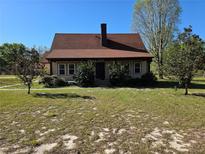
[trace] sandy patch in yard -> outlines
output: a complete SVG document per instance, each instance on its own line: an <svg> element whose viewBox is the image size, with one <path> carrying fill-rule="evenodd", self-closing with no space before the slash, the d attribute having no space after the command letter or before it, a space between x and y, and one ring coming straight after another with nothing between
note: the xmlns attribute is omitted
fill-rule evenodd
<svg viewBox="0 0 205 154"><path fill-rule="evenodd" d="M49 134L50 132L54 132L56 130L54 129L49 129L49 130L43 133L38 134L41 136L43 136Z"/></svg>
<svg viewBox="0 0 205 154"><path fill-rule="evenodd" d="M157 126L153 131L148 134L146 134L144 138L141 139L143 143L147 143L151 142L151 148L157 148L162 147L167 148L164 152L168 151L173 153L172 149L173 150L175 150L179 152L189 152L189 148L191 147L191 143L196 143L196 141L193 142L191 141L188 143L184 141L184 136L178 133L174 130L163 129L159 129Z"/></svg>
<svg viewBox="0 0 205 154"><path fill-rule="evenodd" d="M109 128L103 128L104 131L109 132Z"/></svg>
<svg viewBox="0 0 205 154"><path fill-rule="evenodd" d="M106 154L112 154L117 150L113 149L105 149L104 152Z"/></svg>
<svg viewBox="0 0 205 154"><path fill-rule="evenodd" d="M44 130L47 128L44 126L41 128Z"/></svg>
<svg viewBox="0 0 205 154"><path fill-rule="evenodd" d="M65 148L69 150L77 148L76 147L76 143L73 142L77 139L78 139L78 137L73 135L66 134L62 136L62 138L64 141L63 142L65 147L67 147Z"/></svg>
<svg viewBox="0 0 205 154"><path fill-rule="evenodd" d="M165 125L169 125L169 122L168 121L164 121L163 124Z"/></svg>
<svg viewBox="0 0 205 154"><path fill-rule="evenodd" d="M117 133L118 134L120 135L124 133L125 131L126 133L126 129L119 129Z"/></svg>
<svg viewBox="0 0 205 154"><path fill-rule="evenodd" d="M43 144L35 149L35 153L33 154L44 154L44 152L52 150L57 144L58 143L53 143L49 144Z"/></svg>
<svg viewBox="0 0 205 154"><path fill-rule="evenodd" d="M6 154L1 150L0 150L0 154Z"/></svg>
<svg viewBox="0 0 205 154"><path fill-rule="evenodd" d="M13 153L11 154L16 154L25 153L29 153L31 150L31 148L22 148L24 149L19 149L17 150Z"/></svg>
<svg viewBox="0 0 205 154"><path fill-rule="evenodd" d="M91 131L90 136L91 137L89 137L91 141L95 141L94 142L93 146L95 146L102 150L103 150L104 154L108 154L119 153L119 151L121 148L121 144L123 144L125 140L127 140L130 144L134 144L132 142L124 138L124 133L130 131L124 128L102 128L100 132L97 132ZM122 150L120 151L124 154L124 152Z"/></svg>
<svg viewBox="0 0 205 154"><path fill-rule="evenodd" d="M95 111L98 109L95 107L92 109Z"/></svg>
<svg viewBox="0 0 205 154"><path fill-rule="evenodd" d="M117 128L113 128L112 132L114 135L117 131Z"/></svg>
<svg viewBox="0 0 205 154"><path fill-rule="evenodd" d="M131 114L127 114L128 117L130 117L134 118L135 116Z"/></svg>
<svg viewBox="0 0 205 154"><path fill-rule="evenodd" d="M56 118L51 119L52 122L56 122L56 123L60 121Z"/></svg>
<svg viewBox="0 0 205 154"><path fill-rule="evenodd" d="M12 121L11 125L15 125L19 123L15 121Z"/></svg>
<svg viewBox="0 0 205 154"><path fill-rule="evenodd" d="M107 139L109 139L110 136L114 134L115 135L121 135L126 132L127 132L127 130L123 128L121 129L114 128L112 129L106 128L102 128L103 131L102 131L97 134L98 138L98 139L94 141L97 143L103 141ZM95 135L94 131L92 131L91 134L91 138Z"/></svg>
<svg viewBox="0 0 205 154"><path fill-rule="evenodd" d="M18 131L21 132L19 133L25 134L25 130L22 129Z"/></svg>
<svg viewBox="0 0 205 154"><path fill-rule="evenodd" d="M43 136L39 138L38 137L37 142L41 142L46 138Z"/></svg>
<svg viewBox="0 0 205 154"><path fill-rule="evenodd" d="M98 142L97 143L102 141L105 140L105 135L108 133L103 132L99 132L98 135L99 139L98 139L94 142Z"/></svg>

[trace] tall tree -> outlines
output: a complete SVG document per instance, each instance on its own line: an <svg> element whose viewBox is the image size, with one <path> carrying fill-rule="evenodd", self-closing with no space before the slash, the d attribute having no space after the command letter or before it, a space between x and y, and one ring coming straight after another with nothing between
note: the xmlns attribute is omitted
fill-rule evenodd
<svg viewBox="0 0 205 154"><path fill-rule="evenodd" d="M181 10L178 0L137 0L137 2L134 8L133 26L133 30L138 32L141 35L144 42L149 51L152 53L155 58L155 62L157 63L158 69L158 73L160 78L163 78L163 53L165 50L167 46L171 41L173 36L174 30L175 32L177 22L179 21L179 17Z"/></svg>
<svg viewBox="0 0 205 154"><path fill-rule="evenodd" d="M197 70L201 69L205 62L205 43L199 36L192 33L192 29L190 26L189 28L185 28L183 33L179 34L178 38L172 44L165 53L165 62L164 64L166 72L170 75L175 77L179 82L181 85L185 87L185 95L189 94L188 93L188 88L194 75Z"/></svg>
<svg viewBox="0 0 205 154"><path fill-rule="evenodd" d="M17 75L23 82L28 88L28 94L30 94L30 90L32 85L32 82L34 78L42 73L43 73L43 67L40 62L40 58L39 54L36 49L32 48L31 50L26 49L23 53L24 54L18 55L18 56L16 60L17 74Z"/></svg>

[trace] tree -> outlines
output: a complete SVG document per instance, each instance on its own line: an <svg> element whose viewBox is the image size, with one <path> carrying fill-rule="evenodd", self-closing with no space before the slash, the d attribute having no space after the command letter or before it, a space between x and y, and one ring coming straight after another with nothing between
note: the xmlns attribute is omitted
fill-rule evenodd
<svg viewBox="0 0 205 154"><path fill-rule="evenodd" d="M3 57L0 55L0 74L3 74L1 73L6 72L6 68L5 70L6 66L6 63ZM0 53L1 55L1 51Z"/></svg>
<svg viewBox="0 0 205 154"><path fill-rule="evenodd" d="M185 95L189 94L188 93L188 88L194 75L194 73L200 69L203 64L204 66L205 58L205 43L199 36L192 33L192 27L190 26L189 28L185 28L183 33L182 31L182 33L178 35L177 39L176 39L165 53L165 64L164 64L166 72L170 75L175 77L179 82L181 85L185 87Z"/></svg>
<svg viewBox="0 0 205 154"><path fill-rule="evenodd" d="M148 49L153 55L157 64L159 77L163 79L163 53L168 45L171 41L173 37L173 34L176 29L176 25L179 20L179 16L181 11L178 0L138 0L136 4L134 9L133 26L133 30L139 32L145 44L145 45Z"/></svg>
<svg viewBox="0 0 205 154"><path fill-rule="evenodd" d="M0 62L1 66L0 70L1 72L5 72L15 74L16 69L15 62L18 56L22 54L26 49L26 47L22 44L13 43L13 44L6 43L1 46L0 47Z"/></svg>
<svg viewBox="0 0 205 154"><path fill-rule="evenodd" d="M36 49L32 48L31 50L26 49L20 56L19 54L16 60L16 71L17 75L23 82L28 88L28 94L30 94L30 90L32 85L32 82L34 78L42 73L43 67L40 63L40 58L39 54Z"/></svg>

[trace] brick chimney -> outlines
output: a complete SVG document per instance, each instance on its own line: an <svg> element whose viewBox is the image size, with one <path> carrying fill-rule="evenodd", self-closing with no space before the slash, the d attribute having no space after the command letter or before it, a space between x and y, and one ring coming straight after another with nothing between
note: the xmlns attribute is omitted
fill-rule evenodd
<svg viewBox="0 0 205 154"><path fill-rule="evenodd" d="M102 23L101 26L101 40L102 46L106 46L107 42L107 28L105 23Z"/></svg>

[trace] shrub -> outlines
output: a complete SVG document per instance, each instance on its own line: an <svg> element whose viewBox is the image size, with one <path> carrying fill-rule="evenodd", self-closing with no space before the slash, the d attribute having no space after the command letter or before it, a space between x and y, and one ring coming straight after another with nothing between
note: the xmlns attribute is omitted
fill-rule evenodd
<svg viewBox="0 0 205 154"><path fill-rule="evenodd" d="M111 85L116 86L120 86L124 85L129 78L130 78L128 74L128 68L127 70L126 65L123 65L119 63L115 62L113 64L109 65L109 78Z"/></svg>
<svg viewBox="0 0 205 154"><path fill-rule="evenodd" d="M44 84L45 87L51 87L49 86L53 85L53 80L51 76L46 76L42 77L42 78L39 82L39 84Z"/></svg>
<svg viewBox="0 0 205 154"><path fill-rule="evenodd" d="M45 76L41 79L40 83L44 84L45 87L49 88L60 87L68 85L66 83L63 79L62 79L56 76Z"/></svg>
<svg viewBox="0 0 205 154"><path fill-rule="evenodd" d="M157 77L156 79L155 75L151 72L149 73L144 74L141 78L127 78L121 81L124 82L120 85L124 86L135 87L148 86L152 86L156 83Z"/></svg>
<svg viewBox="0 0 205 154"><path fill-rule="evenodd" d="M152 72L149 72L145 74L141 77L141 81L143 85L153 85L155 82L156 84L157 78Z"/></svg>
<svg viewBox="0 0 205 154"><path fill-rule="evenodd" d="M79 70L75 78L76 81L80 86L85 87L94 86L94 66L92 62L88 61L89 62L84 62L79 65Z"/></svg>

